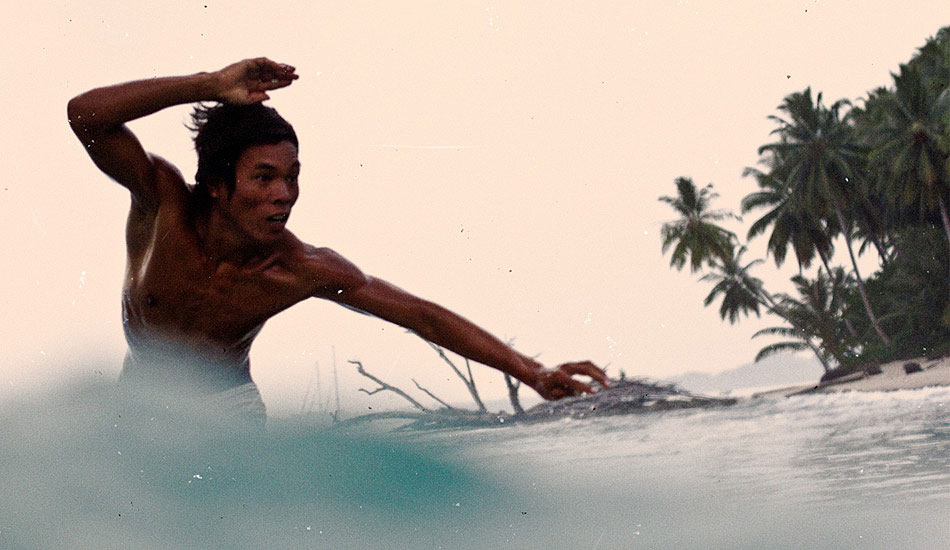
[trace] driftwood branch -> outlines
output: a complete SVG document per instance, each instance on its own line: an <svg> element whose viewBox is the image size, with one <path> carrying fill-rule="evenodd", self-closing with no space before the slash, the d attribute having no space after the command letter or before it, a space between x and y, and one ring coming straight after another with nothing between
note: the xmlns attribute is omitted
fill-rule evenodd
<svg viewBox="0 0 950 550"><path fill-rule="evenodd" d="M515 415L523 415L525 412L522 406L521 407L518 391L522 383L520 380L514 380L509 374L505 373L504 378L508 389L509 399Z"/></svg>
<svg viewBox="0 0 950 550"><path fill-rule="evenodd" d="M509 399L515 416L524 415L525 411L520 402L519 390L522 384L523 383L505 372L504 378L508 391ZM508 346L513 348L515 340L513 336L506 342ZM540 353L530 357L533 360L537 359L540 355Z"/></svg>
<svg viewBox="0 0 950 550"><path fill-rule="evenodd" d="M470 377L466 377L447 355L441 347L427 340L424 340L429 346L433 348L440 357L449 365L459 378L463 381L481 413L488 413L487 409L483 403L476 388L473 377L471 377L471 369L469 361L466 357L465 359Z"/></svg>
<svg viewBox="0 0 950 550"><path fill-rule="evenodd" d="M460 378L468 384L470 382L445 353L443 349L439 346L428 341L429 340L424 340L452 369Z"/></svg>
<svg viewBox="0 0 950 550"><path fill-rule="evenodd" d="M364 368L360 361L350 360L349 363L357 365L357 371L362 375L370 379L381 386L371 392L361 388L360 391L363 391L369 395L377 393L384 390L393 392L407 400L411 405L421 411L426 412L426 408L410 396L401 390L382 381L376 377L368 373Z"/></svg>
<svg viewBox="0 0 950 550"><path fill-rule="evenodd" d="M412 379L417 388L422 391L428 395L434 400L441 404L447 409L451 410L455 410L454 408L444 401L422 386L414 379Z"/></svg>
<svg viewBox="0 0 950 550"><path fill-rule="evenodd" d="M465 358L466 367L467 367L468 376L468 380L472 382L473 386L474 384L474 378L472 373L471 366L470 362L468 358Z"/></svg>

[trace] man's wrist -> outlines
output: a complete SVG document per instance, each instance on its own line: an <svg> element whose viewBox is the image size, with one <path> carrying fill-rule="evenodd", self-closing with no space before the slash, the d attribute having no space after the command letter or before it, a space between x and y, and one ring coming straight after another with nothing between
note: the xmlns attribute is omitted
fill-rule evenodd
<svg viewBox="0 0 950 550"><path fill-rule="evenodd" d="M519 378L528 386L535 387L543 374L545 368L539 363L531 359L524 356L519 357L522 368L523 375Z"/></svg>
<svg viewBox="0 0 950 550"><path fill-rule="evenodd" d="M219 72L200 72L192 75L195 85L193 90L196 97L198 97L197 101L213 101L224 102L221 96L223 87Z"/></svg>

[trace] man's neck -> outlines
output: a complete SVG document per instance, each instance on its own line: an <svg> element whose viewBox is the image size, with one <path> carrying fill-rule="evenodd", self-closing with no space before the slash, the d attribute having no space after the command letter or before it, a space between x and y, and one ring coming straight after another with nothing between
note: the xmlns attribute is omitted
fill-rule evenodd
<svg viewBox="0 0 950 550"><path fill-rule="evenodd" d="M250 240L237 229L228 219L212 208L207 213L197 215L195 224L201 253L208 261L216 265L227 263L237 266L245 266L263 261L274 253L275 246L263 244Z"/></svg>

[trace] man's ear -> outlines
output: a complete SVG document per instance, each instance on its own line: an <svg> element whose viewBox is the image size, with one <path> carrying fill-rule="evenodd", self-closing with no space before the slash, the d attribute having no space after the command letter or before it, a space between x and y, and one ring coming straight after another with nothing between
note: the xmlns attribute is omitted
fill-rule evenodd
<svg viewBox="0 0 950 550"><path fill-rule="evenodd" d="M227 196L226 187L223 181L219 180L215 180L210 182L208 186L208 195L213 199L217 199L220 197Z"/></svg>

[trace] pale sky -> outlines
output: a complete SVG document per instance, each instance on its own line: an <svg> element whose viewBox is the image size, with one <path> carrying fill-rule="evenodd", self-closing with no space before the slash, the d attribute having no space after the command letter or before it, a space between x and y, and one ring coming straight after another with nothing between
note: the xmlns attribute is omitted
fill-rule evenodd
<svg viewBox="0 0 950 550"><path fill-rule="evenodd" d="M64 109L69 98L93 87L141 78L215 70L245 57L264 56L296 66L300 79L268 102L295 126L301 141L301 195L288 227L306 242L335 249L366 271L456 311L548 365L585 358L633 376L659 378L691 371L717 372L750 362L766 341L749 339L757 329L780 324L778 318L750 319L731 327L702 304L709 285L670 269L660 250L659 227L676 216L658 197L673 194L677 175L713 183L722 196L716 206L738 210L739 200L754 189L753 181L739 177L775 126L766 119L786 95L810 86L830 103L891 83L889 74L950 19L946 1L913 2L913 10L889 1L665 2L226 2L66 2L17 5L0 23L5 39L4 182L0 188L1 271L0 396L9 396L79 374L116 378L124 351L118 304L125 261L123 228L129 200L126 191L97 171L69 130ZM355 314L328 302L310 300L272 319L254 345L251 371L273 413L298 410L319 363L324 394L330 384L332 349L337 357L343 406L352 411L402 406L402 401L355 391L374 387L345 361L359 358L370 372L417 395L411 378L449 400L464 400L466 389L423 342L392 325ZM148 150L171 160L191 180L196 163L185 121L190 107L180 106L130 124ZM506 395L501 374L477 365L475 377L487 399ZM755 271L773 291L786 289L791 264L780 273L770 262ZM749 261L764 254L761 237L746 256ZM730 228L744 235L755 213Z"/></svg>

